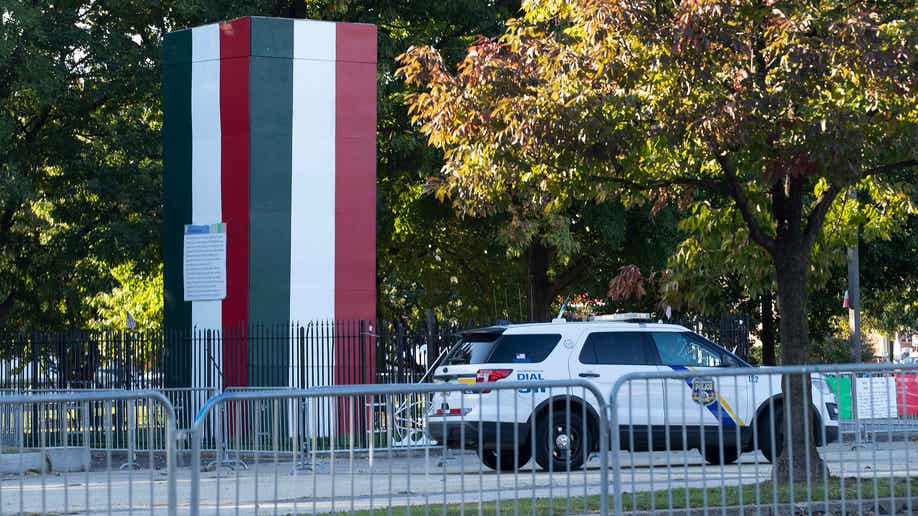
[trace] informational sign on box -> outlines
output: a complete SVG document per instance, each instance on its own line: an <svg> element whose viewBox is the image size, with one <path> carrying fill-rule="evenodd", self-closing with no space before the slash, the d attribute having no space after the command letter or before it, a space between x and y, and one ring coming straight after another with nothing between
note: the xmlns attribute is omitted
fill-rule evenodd
<svg viewBox="0 0 918 516"><path fill-rule="evenodd" d="M226 228L224 223L217 223L208 225L185 225L183 261L184 281L184 301L198 301L221 300L226 297Z"/></svg>
<svg viewBox="0 0 918 516"><path fill-rule="evenodd" d="M859 419L884 419L897 417L897 396L895 378L888 376L857 378L857 411Z"/></svg>

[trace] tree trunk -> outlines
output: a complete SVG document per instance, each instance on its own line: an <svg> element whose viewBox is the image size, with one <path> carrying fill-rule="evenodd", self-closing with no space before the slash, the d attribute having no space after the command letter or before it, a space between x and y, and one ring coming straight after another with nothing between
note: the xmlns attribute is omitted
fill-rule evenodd
<svg viewBox="0 0 918 516"><path fill-rule="evenodd" d="M432 308L426 308L425 311L425 318L427 329L428 336L431 338L436 334L437 324L438 324L436 314Z"/></svg>
<svg viewBox="0 0 918 516"><path fill-rule="evenodd" d="M535 321L547 321L551 319L550 309L552 298L552 283L548 275L549 263L549 250L542 244L535 242L530 245L528 264L531 295L530 320Z"/></svg>
<svg viewBox="0 0 918 516"><path fill-rule="evenodd" d="M773 300L773 292L769 291L762 295L761 304L761 312L762 332L761 336L762 342L762 357L763 365L772 366L777 365L776 352L776 333Z"/></svg>
<svg viewBox="0 0 918 516"><path fill-rule="evenodd" d="M814 424L811 397L810 375L785 375L782 382L784 414L782 429L785 437L783 450L775 462L773 473L774 480L781 484L805 482L807 478L815 482L821 482L828 469L818 454L813 436L817 434ZM782 316L779 323L784 365L807 364L809 356L809 335L807 315L807 272L809 267L808 250L802 246L779 241L775 258L778 300Z"/></svg>

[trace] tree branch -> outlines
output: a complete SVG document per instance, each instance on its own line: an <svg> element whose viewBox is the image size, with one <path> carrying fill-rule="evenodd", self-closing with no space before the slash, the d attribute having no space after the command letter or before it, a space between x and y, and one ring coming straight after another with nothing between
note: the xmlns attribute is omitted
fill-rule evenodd
<svg viewBox="0 0 918 516"><path fill-rule="evenodd" d="M35 137L48 120L53 108L49 105L42 108L41 112L27 123L23 130L24 131L23 138L26 145L31 145L34 141Z"/></svg>
<svg viewBox="0 0 918 516"><path fill-rule="evenodd" d="M906 169L918 167L918 159L911 159L895 163L879 166L862 171L859 176L863 178L870 175L878 175L886 173L900 171Z"/></svg>
<svg viewBox="0 0 918 516"><path fill-rule="evenodd" d="M819 197L813 209L807 217L807 221L803 237L803 242L808 250L812 248L820 232L826 216L832 204L843 188L841 185L832 183ZM912 159L879 166L863 170L859 175L860 179L870 175L879 175L909 169L918 166L918 160Z"/></svg>
<svg viewBox="0 0 918 516"><path fill-rule="evenodd" d="M765 234L763 229L750 207L746 193L741 186L733 168L723 156L715 155L718 162L722 169L727 180L728 190L749 230L751 239L758 244L771 254L775 254L776 248L775 239Z"/></svg>
<svg viewBox="0 0 918 516"><path fill-rule="evenodd" d="M803 241L805 247L808 252L811 249L815 242L822 228L827 213L835 199L842 189L838 184L831 183L826 190L821 193L814 207L808 216L806 226L804 230Z"/></svg>
<svg viewBox="0 0 918 516"><path fill-rule="evenodd" d="M697 188L713 193L724 194L728 193L727 185L723 182L712 178L706 178L679 176L667 179L663 179L645 182L640 182L622 178L594 175L590 175L589 178L598 181L616 184L643 191L650 190L657 188L664 188L676 186L685 186Z"/></svg>

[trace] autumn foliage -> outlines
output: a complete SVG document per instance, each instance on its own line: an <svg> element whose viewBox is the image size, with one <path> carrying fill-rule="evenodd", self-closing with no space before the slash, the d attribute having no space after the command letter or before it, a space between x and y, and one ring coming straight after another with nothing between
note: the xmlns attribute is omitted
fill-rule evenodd
<svg viewBox="0 0 918 516"><path fill-rule="evenodd" d="M807 296L812 252L827 242L823 232L827 217L838 223L846 214L837 201L850 188L870 190L874 202L897 206L901 214L915 211L901 194L913 188L918 155L918 5L913 2L734 0L685 0L673 3L636 0L530 0L502 37L477 41L454 73L446 68L435 49L414 47L400 58L405 79L417 89L409 98L412 115L432 144L445 152L442 173L428 182L429 190L468 214L511 212L516 220L562 215L578 199L673 202L685 207L701 201L712 211L729 209L738 225L733 246L757 245L774 273L780 314L780 335L785 363L806 363L809 355ZM629 269L610 294L625 294L625 278L640 273ZM788 462L782 458L775 476L786 479ZM822 463L810 456L817 471Z"/></svg>

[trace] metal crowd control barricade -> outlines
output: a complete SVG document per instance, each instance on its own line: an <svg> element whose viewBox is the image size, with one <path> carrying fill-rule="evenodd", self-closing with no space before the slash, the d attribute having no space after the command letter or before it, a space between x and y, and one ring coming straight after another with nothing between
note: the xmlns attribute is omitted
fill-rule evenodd
<svg viewBox="0 0 918 516"><path fill-rule="evenodd" d="M154 389L163 394L170 402L174 408L176 416L176 429L187 429L191 427L197 413L207 400L219 393L220 389L216 387L169 387L165 388Z"/></svg>
<svg viewBox="0 0 918 516"><path fill-rule="evenodd" d="M709 512L732 514L911 514L918 509L918 466L912 464L912 455L918 454L918 429L904 424L902 414L911 414L900 376L918 373L913 366L873 364L747 368L693 368L676 366L670 371L625 374L614 383L609 400L613 513L618 515L636 511L663 514L705 514ZM826 378L853 376L876 378L858 386L859 419L872 425L873 440L865 444L846 439L838 413L837 387L832 387Z"/></svg>
<svg viewBox="0 0 918 516"><path fill-rule="evenodd" d="M16 445L4 447L2 464L6 480L0 484L0 510L3 514L20 513L52 513L59 514L166 510L169 515L176 515L175 413L168 399L160 392L149 390L130 391L81 391L38 394L9 394L0 396L0 413L4 426L9 424L30 431L31 442L26 443L25 432L20 433ZM90 437L91 431L104 434L103 443L93 443ZM127 418L118 417L117 403L126 405ZM155 472L159 465L165 467L165 478ZM141 448L147 452L138 456L135 452ZM115 439L124 439L127 449ZM148 470L135 472L135 467ZM155 443L162 443L162 452ZM120 465L128 466L122 472Z"/></svg>
<svg viewBox="0 0 918 516"><path fill-rule="evenodd" d="M192 450L191 495L188 510L191 514L230 511L285 514L322 514L341 511L407 509L427 506L431 512L463 510L491 513L512 508L520 512L579 513L590 512L608 514L608 432L604 397L591 383L581 380L564 381L366 385L331 386L304 390L282 389L223 393L211 399L199 413L189 435ZM458 410L454 419L430 420L429 425L442 424L444 437L436 446L392 446L396 425L393 416L407 393L447 400ZM202 476L202 425L212 414L225 413L232 432L227 438L227 456L247 460L248 470L238 468ZM359 440L366 429L359 426L359 411L385 406L382 426L389 440L371 461L373 446L361 446ZM301 459L295 446L297 427L307 431L311 469L305 472L293 467ZM585 469L559 468L553 465L574 453L575 448L592 455ZM494 472L478 458L487 455L525 457L523 463L506 462ZM335 406L333 420L315 424L315 415L307 409L311 406ZM436 467L436 460L449 447L455 448L459 460L445 468ZM576 434L593 447L570 445ZM567 420L565 440L554 429ZM490 421L493 425L496 437L485 427ZM544 458L547 468L538 465Z"/></svg>
<svg viewBox="0 0 918 516"><path fill-rule="evenodd" d="M25 426L17 432L10 433L9 429L0 430L0 436L23 434L26 447L38 446L40 437L46 439L46 445L55 446L64 434L66 429L79 426L90 449L104 451L140 452L152 448L161 452L165 450L166 444L163 437L166 423L162 411L148 412L137 408L136 402L128 400L109 400L111 410L106 414L105 400L88 401L85 425L82 420L84 413L60 410L58 406L50 405L42 407L46 414L39 414L36 408L23 415ZM205 402L218 391L214 387L201 388L153 388L143 390L159 392L169 401L174 410L176 429L190 428L196 413ZM0 390L0 397L14 395L40 396L45 395L66 395L79 393L122 392L122 389L56 389L12 390ZM133 421L135 426L156 428L155 439L148 441L138 441L138 437L127 432L127 421ZM112 434L109 441L105 432L106 420L112 425ZM44 422L44 427L30 424L32 420ZM14 421L13 417L6 417L3 421ZM134 389L123 392L139 392Z"/></svg>

